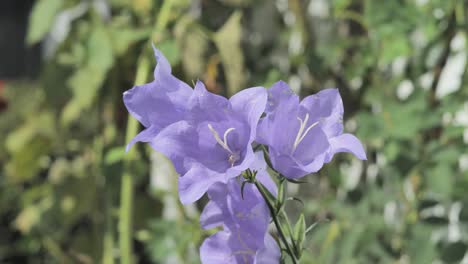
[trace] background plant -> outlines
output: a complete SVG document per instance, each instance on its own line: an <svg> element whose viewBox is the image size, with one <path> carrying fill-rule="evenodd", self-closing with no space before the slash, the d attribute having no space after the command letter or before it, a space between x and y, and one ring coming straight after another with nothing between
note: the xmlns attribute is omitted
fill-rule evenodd
<svg viewBox="0 0 468 264"><path fill-rule="evenodd" d="M307 236L303 263L430 263L436 260L446 263L466 262L468 213L467 129L467 0L391 1L349 0L319 1L251 1L247 0L191 1L112 0L106 1L40 0L35 3L26 40L30 44L41 42L44 51L40 74L36 80L9 81L0 96L9 104L0 114L0 175L0 261L5 262L113 262L120 257L117 242L118 212L127 116L122 104L122 92L133 85L140 58L152 58L149 42L154 42L169 59L177 75L188 83L201 78L211 91L229 96L241 88L260 84L267 86L282 78L304 97L326 87L338 87L344 99L346 129L356 134L367 147L368 162L360 162L342 154L318 174L307 177L308 183L298 188L289 183L287 192L305 203L288 202L292 219L298 219L297 212L304 207L306 223L320 222ZM137 261L192 263L198 260L197 249L205 234L200 231L197 207L181 208L175 202L174 182L161 182L159 175L174 174L161 157L140 146L130 164L134 185L133 236L134 256Z"/></svg>

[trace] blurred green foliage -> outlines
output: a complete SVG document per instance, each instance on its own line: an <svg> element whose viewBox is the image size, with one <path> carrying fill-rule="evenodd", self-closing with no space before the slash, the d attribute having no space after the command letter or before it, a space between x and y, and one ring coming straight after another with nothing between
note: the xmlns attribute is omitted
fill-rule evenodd
<svg viewBox="0 0 468 264"><path fill-rule="evenodd" d="M357 134L367 147L368 161L360 162L345 154L340 155L318 174L307 177L308 182L289 191L304 200L305 222L319 224L307 235L303 263L461 263L468 263L468 86L467 65L468 1L464 0L307 0L285 0L267 1L237 0L197 1L175 0L161 1L141 0L77 1L37 0L31 15L27 43L41 42L46 52L38 80L10 82L1 95L8 103L8 108L0 113L0 228L0 263L111 263L119 257L116 226L118 222L119 190L127 113L122 103L122 92L132 87L138 58L144 56L151 57L151 40L167 56L173 66L174 74L189 83L201 78L211 91L228 96L245 87L270 84L282 78L304 96L327 87L338 87L344 100L346 129ZM138 155L132 166L135 179L134 244L136 260L141 263L198 263L198 248L207 231L200 230L196 212L187 212L187 208L167 203L168 199L177 200L175 192L157 191L152 181L150 150L140 145ZM175 216L168 217L162 212L169 207L177 207ZM290 213L297 216L300 205L291 204Z"/></svg>

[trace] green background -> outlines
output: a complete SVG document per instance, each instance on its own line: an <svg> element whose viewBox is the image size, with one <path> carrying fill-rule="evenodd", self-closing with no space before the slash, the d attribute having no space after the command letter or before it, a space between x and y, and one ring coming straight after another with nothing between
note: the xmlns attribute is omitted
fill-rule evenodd
<svg viewBox="0 0 468 264"><path fill-rule="evenodd" d="M261 85L267 87L281 78L303 97L329 87L339 87L345 106L345 129L359 137L367 149L368 161L362 162L348 154L339 154L317 174L306 177L307 183L290 187L289 194L300 198L305 205L292 201L286 205L293 221L304 208L307 224L318 223L307 238L307 248L302 263L458 263L468 263L468 88L467 61L468 0L308 0L273 1L233 0L193 1L109 0L107 8L98 1L58 0L38 0L31 13L26 41L28 45L50 41L37 79L9 81L0 96L9 105L0 115L0 263L111 263L119 260L118 233L121 176L123 167L127 112L122 102L122 93L132 87L138 65L144 62L154 66L151 41L165 54L173 66L173 74L190 84L200 78L212 92L228 96L243 88ZM132 215L135 260L140 263L199 263L198 248L203 239L215 230L201 231L197 217L204 201L190 207L182 207L177 201L176 177L166 160L142 144L137 144L135 157L125 167L133 176L135 194ZM75 11L73 19L63 19L63 13ZM59 28L65 33L57 39Z"/></svg>

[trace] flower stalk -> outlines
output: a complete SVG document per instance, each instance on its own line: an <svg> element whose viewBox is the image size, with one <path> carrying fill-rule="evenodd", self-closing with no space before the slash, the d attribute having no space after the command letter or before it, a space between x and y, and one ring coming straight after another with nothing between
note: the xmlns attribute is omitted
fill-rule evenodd
<svg viewBox="0 0 468 264"><path fill-rule="evenodd" d="M253 179L253 182L261 194L265 201L269 209L272 218L279 235L280 238L285 247L285 248L293 263L293 264L297 264L298 262L297 258L287 238L278 218L278 216L277 211L272 203L268 197L268 190L260 183L257 180Z"/></svg>
<svg viewBox="0 0 468 264"><path fill-rule="evenodd" d="M133 226L132 222L133 202L133 178L130 167L132 162L135 158L136 154L136 149L132 148L124 158L124 167L122 177L120 199L121 197L119 216L119 245L121 260L121 264L129 264L133 263L132 234ZM135 85L141 84L146 81L150 68L149 62L145 55L140 57L135 80ZM139 124L137 120L129 115L127 123L126 134L126 142L129 142L138 132L138 128Z"/></svg>

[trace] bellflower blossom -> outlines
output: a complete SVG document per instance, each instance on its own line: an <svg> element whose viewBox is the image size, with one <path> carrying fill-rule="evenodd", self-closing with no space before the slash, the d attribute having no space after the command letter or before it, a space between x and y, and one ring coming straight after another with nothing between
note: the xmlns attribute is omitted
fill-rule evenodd
<svg viewBox="0 0 468 264"><path fill-rule="evenodd" d="M275 241L268 232L268 226L270 219L269 209L258 190L251 184L245 185L242 196L241 191L241 185L236 178L230 180L226 183L216 183L209 189L208 194L210 200L201 214L200 221L203 228L208 229L219 226L223 226L224 230L213 235L205 240L200 249L201 260L204 264L227 263L254 263L258 264L279 263L280 251ZM276 193L276 186L267 173L265 169L260 169L257 173L256 179L263 183L272 193Z"/></svg>
<svg viewBox="0 0 468 264"><path fill-rule="evenodd" d="M334 154L340 152L350 152L363 161L366 157L362 144L356 137L350 134L343 134L343 106L341 98L337 89L326 89L305 98L300 102L298 97L285 82L279 81L269 89L269 95L265 118L261 119L258 128L256 141L269 147L270 157L273 167L287 178L300 178L310 173L317 172L325 163L330 162Z"/></svg>
<svg viewBox="0 0 468 264"><path fill-rule="evenodd" d="M184 204L198 200L214 182L224 182L241 174L244 170L248 169L255 157L251 145L255 137L257 124L266 106L267 94L264 88L258 87L242 90L230 99L208 92L203 84L199 80L193 90L186 84L180 81L170 74L171 70L167 60L155 49L158 64L155 70L155 81L132 89L124 94L124 101L130 113L138 119L146 128L130 142L129 146L138 141L147 142L156 150L167 156L173 163L177 172L181 175L179 179L179 193L180 199Z"/></svg>
<svg viewBox="0 0 468 264"><path fill-rule="evenodd" d="M189 109L189 115L186 120L175 123L168 127L152 141L156 149L164 154L172 160L176 169L181 175L179 179L179 194L181 202L185 204L198 200L208 189L213 183L220 182L226 183L230 179L239 175L248 168L256 159L251 145L256 135L257 124L266 106L267 96L266 90L261 87L250 88L241 91L229 99L208 92L203 84L198 80L191 98L186 102Z"/></svg>

